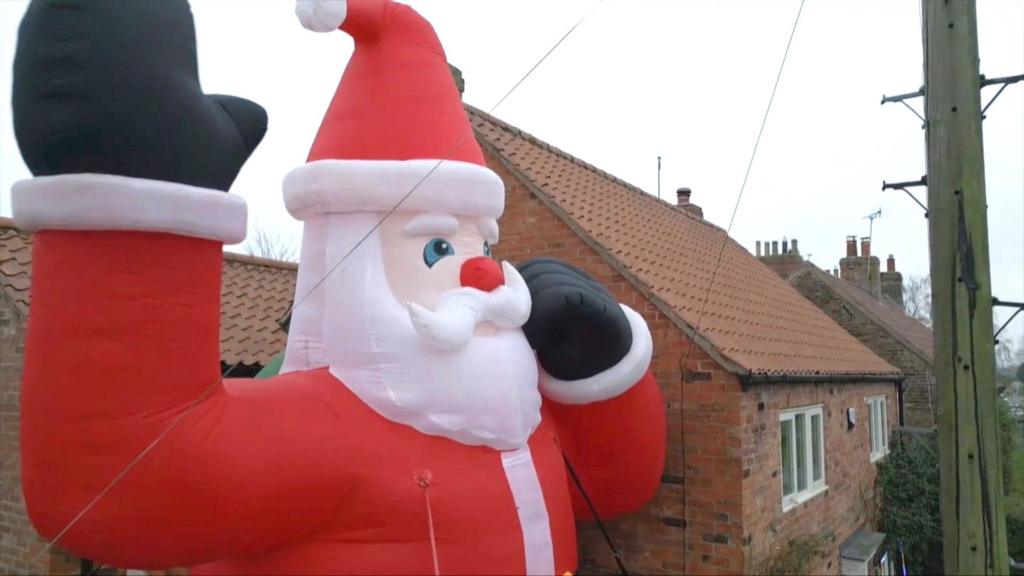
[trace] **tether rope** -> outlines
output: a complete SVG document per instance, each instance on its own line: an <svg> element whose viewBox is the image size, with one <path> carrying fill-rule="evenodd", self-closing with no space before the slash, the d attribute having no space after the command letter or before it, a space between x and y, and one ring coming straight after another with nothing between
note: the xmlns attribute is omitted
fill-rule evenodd
<svg viewBox="0 0 1024 576"><path fill-rule="evenodd" d="M687 367L694 344L699 334L701 324L712 289L722 262L723 255L730 238L730 233L740 206L776 94L801 15L806 0L801 1L795 17L767 106L762 119L741 185L719 252L716 263L701 306L685 356L679 364L681 373L680 384L680 427L683 486L683 506L684 522L687 511L686 467L685 422L683 402L687 376ZM686 570L687 544L687 533L689 528L688 523L683 532L683 569Z"/></svg>

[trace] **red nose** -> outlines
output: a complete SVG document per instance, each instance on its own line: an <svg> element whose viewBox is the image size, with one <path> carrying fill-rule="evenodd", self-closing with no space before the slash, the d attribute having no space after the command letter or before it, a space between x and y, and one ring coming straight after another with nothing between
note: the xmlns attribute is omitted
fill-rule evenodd
<svg viewBox="0 0 1024 576"><path fill-rule="evenodd" d="M480 256L466 260L461 267L460 276L461 286L477 288L482 291L489 292L504 284L504 276L501 268L495 260L487 257Z"/></svg>

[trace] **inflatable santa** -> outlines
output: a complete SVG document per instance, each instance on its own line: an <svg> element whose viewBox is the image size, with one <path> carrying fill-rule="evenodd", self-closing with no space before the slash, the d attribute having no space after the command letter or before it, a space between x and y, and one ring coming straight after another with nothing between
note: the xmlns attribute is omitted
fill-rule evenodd
<svg viewBox="0 0 1024 576"><path fill-rule="evenodd" d="M665 427L662 400L648 369L653 345L644 321L583 272L548 258L514 266L490 258L504 204L503 181L485 165L434 31L412 8L387 0L300 2L297 12L308 29L341 30L354 38L356 47L305 164L288 174L283 185L287 209L305 224L294 312L281 376L260 380L220 379L218 332L222 244L241 241L246 229L246 204L225 192L265 132L263 109L240 98L203 95L198 83L191 13L185 0L34 0L22 22L15 67L14 124L22 154L35 177L13 187L14 217L22 228L35 231L32 298L22 394L23 488L30 516L42 536L105 564L140 567L193 566L192 573L562 574L577 567L574 518L591 516L567 470L569 462L599 515L613 517L639 508L657 489L664 457Z"/></svg>

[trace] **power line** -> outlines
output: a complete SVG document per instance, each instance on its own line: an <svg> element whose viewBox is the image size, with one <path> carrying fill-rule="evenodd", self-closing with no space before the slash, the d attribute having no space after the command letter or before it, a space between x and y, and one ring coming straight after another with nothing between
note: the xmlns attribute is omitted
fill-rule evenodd
<svg viewBox="0 0 1024 576"><path fill-rule="evenodd" d="M680 387L680 418L681 450L684 483L683 492L683 510L684 520L687 511L686 462L685 427L683 409L683 400L687 374L687 366L694 343L699 333L701 323L728 242L730 233L740 206L775 97L802 12L806 0L801 0L786 46L766 109L764 113L754 145L728 225L726 229L716 263L702 303L684 359L679 365L681 370ZM683 568L686 569L686 544L687 526L683 532Z"/></svg>

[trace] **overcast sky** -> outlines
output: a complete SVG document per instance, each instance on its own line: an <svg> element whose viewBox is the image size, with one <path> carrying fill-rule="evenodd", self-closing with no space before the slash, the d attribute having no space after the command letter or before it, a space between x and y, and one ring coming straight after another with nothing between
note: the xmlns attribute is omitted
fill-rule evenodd
<svg viewBox="0 0 1024 576"><path fill-rule="evenodd" d="M656 157L663 156L662 195L669 200L678 186L689 186L709 221L727 226L799 1L604 0L572 36L493 114L653 194L657 191ZM731 236L753 252L755 240L798 238L802 252L823 268L831 269L844 254L844 236L869 234L867 215L881 207L883 214L874 224L873 252L883 258L892 252L903 275L928 274L927 222L921 209L901 192L881 192L881 181L913 180L925 173L924 133L917 118L899 104L878 105L882 95L914 91L923 84L920 9L917 0L808 0ZM251 226L273 231L298 244L300 228L285 212L279 186L284 173L302 163L352 48L351 40L342 33L315 34L300 27L287 0L193 0L202 84L206 92L234 94L252 99L266 107L271 121L267 136L231 189L249 202ZM467 102L487 111L594 4L596 0L414 0L409 2L434 24L452 63L464 70ZM1010 86L989 111L984 127L992 273L995 296L1024 302L1024 85ZM981 72L990 77L1024 74L1024 0L982 0L978 2ZM12 182L29 176L15 145L8 103L0 112L0 215L10 215L9 190ZM0 93L9 100L16 30L28 1L0 0ZM1024 337L1024 321L1017 319L1011 333ZM983 103L997 90L983 90Z"/></svg>

